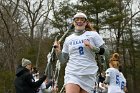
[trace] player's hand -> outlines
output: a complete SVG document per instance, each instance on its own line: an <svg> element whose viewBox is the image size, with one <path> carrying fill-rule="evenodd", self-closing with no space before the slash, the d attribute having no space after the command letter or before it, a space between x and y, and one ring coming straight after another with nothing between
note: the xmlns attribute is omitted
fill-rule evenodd
<svg viewBox="0 0 140 93"><path fill-rule="evenodd" d="M55 50L60 50L61 48L60 47L60 43L57 41L55 41L53 46Z"/></svg>
<svg viewBox="0 0 140 93"><path fill-rule="evenodd" d="M93 49L93 47L88 40L84 40L83 42L85 46L91 49Z"/></svg>

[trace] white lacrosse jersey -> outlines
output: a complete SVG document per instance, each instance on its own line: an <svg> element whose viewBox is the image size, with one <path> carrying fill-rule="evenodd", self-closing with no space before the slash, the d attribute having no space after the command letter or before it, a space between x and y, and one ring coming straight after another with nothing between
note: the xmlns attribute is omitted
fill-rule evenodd
<svg viewBox="0 0 140 93"><path fill-rule="evenodd" d="M98 68L97 64L95 60L95 52L94 52L90 49L85 46L83 42L84 40L88 40L93 47L95 47L93 46L99 47L104 44L104 42L100 35L95 31L85 31L84 33L80 35L76 35L75 33L72 34L66 38L64 43L63 46L62 52L70 54L69 55L69 59L67 65L65 69L66 73L72 74L75 75L80 75L95 74L97 72Z"/></svg>
<svg viewBox="0 0 140 93"><path fill-rule="evenodd" d="M121 93L125 93L124 90L125 85L126 87L126 80L122 72L120 72L120 76L121 74L120 79L120 83Z"/></svg>
<svg viewBox="0 0 140 93"><path fill-rule="evenodd" d="M108 87L108 93L121 93L120 82L120 78L121 76L119 70L115 68L108 68L106 71L106 76L110 77L110 81Z"/></svg>

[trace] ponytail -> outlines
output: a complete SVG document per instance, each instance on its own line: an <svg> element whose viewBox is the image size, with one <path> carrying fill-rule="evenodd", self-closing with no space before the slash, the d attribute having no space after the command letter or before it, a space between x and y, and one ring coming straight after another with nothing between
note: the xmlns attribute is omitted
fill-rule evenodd
<svg viewBox="0 0 140 93"><path fill-rule="evenodd" d="M115 68L119 68L119 54L118 53L114 53L110 59L109 63Z"/></svg>

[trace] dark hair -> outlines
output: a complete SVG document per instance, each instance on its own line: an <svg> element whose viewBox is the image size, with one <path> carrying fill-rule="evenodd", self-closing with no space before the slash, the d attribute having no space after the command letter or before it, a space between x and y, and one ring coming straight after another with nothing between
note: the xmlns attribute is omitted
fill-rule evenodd
<svg viewBox="0 0 140 93"><path fill-rule="evenodd" d="M32 70L33 73L38 73L38 71L37 67L33 67Z"/></svg>
<svg viewBox="0 0 140 93"><path fill-rule="evenodd" d="M122 66L120 65L119 67L119 71L122 72Z"/></svg>

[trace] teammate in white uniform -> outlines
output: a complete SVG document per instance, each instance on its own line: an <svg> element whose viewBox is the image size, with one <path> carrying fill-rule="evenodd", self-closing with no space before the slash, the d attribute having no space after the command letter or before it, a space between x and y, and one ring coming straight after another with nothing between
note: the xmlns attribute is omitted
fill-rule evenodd
<svg viewBox="0 0 140 93"><path fill-rule="evenodd" d="M99 34L95 31L86 31L86 29L91 30L92 30L87 20L87 16L83 13L77 13L74 17L73 21L74 21L75 32L69 36L67 38L66 36L65 43L64 41L62 52L61 50L59 42L55 42L54 44L57 56L61 63L66 62L67 62L67 65L65 69L65 75L64 80L66 93L93 93L93 87L96 81L96 74L98 70L98 67L95 58L95 53L103 54L105 50L104 45L105 42L103 40Z"/></svg>
<svg viewBox="0 0 140 93"><path fill-rule="evenodd" d="M119 54L118 53L114 53L111 58L109 63L110 69L109 67L106 71L106 76L105 83L109 84L108 85L108 93L121 93L120 82L121 75L118 69L119 67Z"/></svg>

